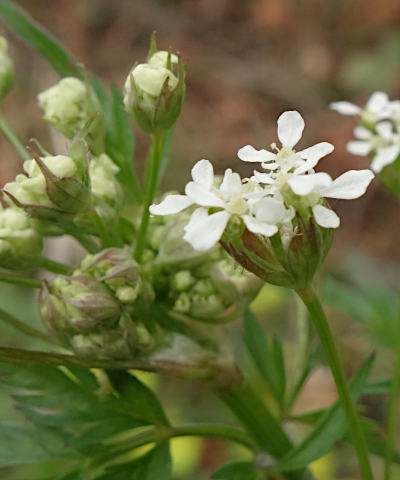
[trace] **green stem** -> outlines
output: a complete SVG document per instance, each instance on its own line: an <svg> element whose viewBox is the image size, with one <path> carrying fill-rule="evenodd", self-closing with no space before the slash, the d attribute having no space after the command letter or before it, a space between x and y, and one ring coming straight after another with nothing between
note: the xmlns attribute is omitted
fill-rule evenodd
<svg viewBox="0 0 400 480"><path fill-rule="evenodd" d="M391 470L395 444L396 430L398 405L400 396L400 297L399 295L397 327L398 330L397 335L396 356L391 387L391 392L387 422L387 436L386 451L384 469L384 480L390 480Z"/></svg>
<svg viewBox="0 0 400 480"><path fill-rule="evenodd" d="M82 233L77 232L73 233L69 234L78 241L82 246L84 248L91 254L94 254L99 252L99 247L95 241L90 237L92 236Z"/></svg>
<svg viewBox="0 0 400 480"><path fill-rule="evenodd" d="M139 264L141 262L146 243L148 226L149 222L150 214L149 208L153 202L154 197L156 192L159 175L160 164L162 155L162 134L157 135L152 135L152 152L146 173L145 190L145 195L142 216L135 247L134 257Z"/></svg>
<svg viewBox="0 0 400 480"><path fill-rule="evenodd" d="M311 324L308 317L308 313L302 301L297 297L295 297L296 303L296 317L298 333L297 343L298 347L294 364L295 370L293 377L292 384L285 406L285 411L289 412L295 401L300 390L303 386L309 372L309 356L311 333Z"/></svg>
<svg viewBox="0 0 400 480"><path fill-rule="evenodd" d="M43 257L41 263L41 268L50 272L58 274L65 274L69 273L70 267L64 264L51 260L47 258Z"/></svg>
<svg viewBox="0 0 400 480"><path fill-rule="evenodd" d="M12 145L23 160L27 160L32 158L31 156L22 143L15 134L11 128L7 123L4 117L0 110L0 130L8 141Z"/></svg>
<svg viewBox="0 0 400 480"><path fill-rule="evenodd" d="M230 440L251 450L255 448L254 443L247 433L237 428L228 425L207 423L201 424L185 424L168 427L150 427L135 434L131 437L115 444L109 444L104 452L99 455L93 462L92 467L95 467L112 459L116 456L122 455L135 449L151 443L156 443L167 439L190 436L209 438L221 438Z"/></svg>
<svg viewBox="0 0 400 480"><path fill-rule="evenodd" d="M42 286L42 281L37 279L23 277L15 276L17 275L0 274L0 282L6 283L23 286L30 288L41 288Z"/></svg>
<svg viewBox="0 0 400 480"><path fill-rule="evenodd" d="M278 421L270 412L266 405L262 402L248 384L243 383L241 386L227 386L214 389L214 393L225 403L254 439L257 445L260 450L269 454L275 458L281 458L293 448L293 445ZM284 474L287 479L294 480L304 480L312 478L310 472L306 469L302 469L297 471L287 472Z"/></svg>
<svg viewBox="0 0 400 480"><path fill-rule="evenodd" d="M0 309L0 320L24 334L31 337L34 337L43 341L54 344L50 337L38 330L26 324L2 309Z"/></svg>
<svg viewBox="0 0 400 480"><path fill-rule="evenodd" d="M327 319L317 296L311 286L301 290L297 290L297 293L305 304L310 314L311 318L320 338L323 348L334 378L341 403L346 415L351 437L356 451L363 480L373 480L373 476L370 464L367 446L357 413L355 405L351 397L339 356Z"/></svg>

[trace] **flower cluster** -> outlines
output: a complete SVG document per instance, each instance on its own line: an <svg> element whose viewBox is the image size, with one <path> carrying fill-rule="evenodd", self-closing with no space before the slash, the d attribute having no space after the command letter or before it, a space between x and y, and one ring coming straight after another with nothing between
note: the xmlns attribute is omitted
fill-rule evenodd
<svg viewBox="0 0 400 480"><path fill-rule="evenodd" d="M154 215L165 215L174 214L192 205L198 205L185 228L184 238L197 250L207 250L217 243L221 238L225 239L238 225L255 234L271 237L279 232L283 242L287 247L296 232L296 213L300 215L306 222L312 217L319 226L325 228L337 228L340 222L339 217L326 205L325 198L348 199L357 198L363 194L373 177L371 170L349 171L334 180L326 172L315 173L314 168L322 157L333 151L333 144L322 142L298 152L293 148L301 138L304 127L304 120L297 111L286 111L278 118L278 137L282 146L271 145L272 151L255 149L249 145L239 149L238 156L242 161L260 163L265 172L255 171L251 179L241 179L239 174L227 169L221 182L215 177L211 163L207 160L201 160L192 168L192 180L186 186L184 195L169 195L160 204L150 206L150 212Z"/></svg>
<svg viewBox="0 0 400 480"><path fill-rule="evenodd" d="M349 142L347 148L350 153L363 156L372 155L371 169L378 174L387 166L395 162L400 153L400 100L390 100L386 93L378 91L372 94L370 98L367 102L365 108L360 107L351 103L343 101L335 102L330 105L332 109L344 115L354 115L360 117L361 124L354 129L354 135L356 139Z"/></svg>

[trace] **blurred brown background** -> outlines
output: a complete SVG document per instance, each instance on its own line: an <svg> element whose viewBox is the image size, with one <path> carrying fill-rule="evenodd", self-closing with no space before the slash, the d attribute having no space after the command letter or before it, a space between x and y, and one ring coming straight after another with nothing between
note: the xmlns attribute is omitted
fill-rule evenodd
<svg viewBox="0 0 400 480"><path fill-rule="evenodd" d="M338 115L327 108L331 101L346 99L362 105L374 90L386 90L392 98L400 98L400 0L197 0L20 0L15 2L23 7L60 40L73 55L108 85L115 84L121 88L132 65L146 58L150 34L156 29L159 48L180 51L189 62L187 77L187 99L176 129L170 164L164 180L164 189L182 187L188 179L191 166L201 158L211 159L221 173L228 165L247 175L251 170L236 158L237 149L249 143L257 147L267 146L276 140L276 119L286 109L299 109L306 121L306 129L299 147L304 148L320 141L330 141L336 146L335 152L323 160L319 167L335 176L349 169L367 168L369 160L348 154L345 149L357 119ZM400 235L398 202L375 180L365 196L352 202L341 201L331 202L343 220L327 262L331 270L364 280L376 276L375 284L384 284L375 273L397 289L396 263L400 260ZM34 136L49 150L53 149L52 137L36 102L36 94L59 80L44 60L0 23L0 33L6 34L16 66L16 85L2 105L3 113L25 144ZM365 329L330 311L348 371L353 371L371 350L371 343L361 334ZM10 146L0 137L0 183L11 180L22 168L19 159ZM311 396L304 391L303 404L312 409L312 398L324 403L325 395L332 401L332 386L326 372L314 379ZM286 331L282 319L282 306L285 302L274 289L266 301L269 309L268 321L273 323L275 303L276 326ZM197 388L188 388L184 394L191 421L210 399L201 397ZM221 462L218 441L208 441L202 454L202 462L210 472ZM149 139L137 132L136 170L141 173ZM182 388L174 383L162 386L171 397L170 405L181 404ZM389 356L380 361L380 375L385 376L393 358ZM378 417L382 406L371 405ZM196 445L185 444L192 452Z"/></svg>
<svg viewBox="0 0 400 480"><path fill-rule="evenodd" d="M248 143L261 147L276 140L276 119L285 109L298 109L306 119L306 128L301 148L326 139L335 144L336 151L321 162L320 167L335 175L348 169L368 167L367 160L347 154L345 147L357 120L339 115L327 109L330 101L345 99L362 104L375 89L386 90L392 98L400 97L400 4L398 0L374 1L370 0L125 0L18 0L19 4L55 35L88 70L98 75L107 83L121 87L132 64L145 60L151 31L157 30L159 48L180 51L189 62L187 78L187 100L176 131L170 167L165 178L165 188L182 187L187 180L192 164L204 156L213 161L221 171L228 166L250 172L236 158L237 149ZM343 243L372 252L380 257L400 258L398 217L395 201L376 181L365 197L353 202L335 202L334 206L342 216L342 227L338 232L335 245ZM17 71L17 85L4 103L3 111L24 142L35 136L50 149L51 143L35 95L58 80L46 62L11 33L7 32ZM13 150L0 138L1 157L0 174L2 182L12 178L20 168ZM138 134L138 170L147 147L147 139Z"/></svg>

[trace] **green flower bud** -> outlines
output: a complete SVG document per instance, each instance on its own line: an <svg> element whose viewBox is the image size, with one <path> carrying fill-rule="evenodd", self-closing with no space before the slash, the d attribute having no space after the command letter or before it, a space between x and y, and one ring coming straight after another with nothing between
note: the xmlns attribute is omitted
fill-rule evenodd
<svg viewBox="0 0 400 480"><path fill-rule="evenodd" d="M0 35L0 100L2 100L8 93L11 90L14 77L14 70L13 63L11 59L8 54L8 45L6 39Z"/></svg>
<svg viewBox="0 0 400 480"><path fill-rule="evenodd" d="M87 210L90 204L90 194L87 183L87 176L78 161L68 156L58 155L26 160L23 165L26 174L17 175L14 182L10 182L5 185L3 191L18 207L22 208L31 216L39 219L59 222L71 220L76 213Z"/></svg>
<svg viewBox="0 0 400 480"><path fill-rule="evenodd" d="M185 95L185 85L184 81L185 71L185 65L181 58L164 51L157 51L150 58L148 63L138 64L132 69L125 82L124 91L124 102L126 111L132 116L141 129L149 133L159 133L171 127L176 121L181 111ZM173 68L177 64L177 76L174 72Z"/></svg>
<svg viewBox="0 0 400 480"><path fill-rule="evenodd" d="M295 219L296 225L290 234L283 229L268 239L250 232L246 229L243 234L240 242L230 243L222 241L221 245L243 267L269 283L294 289L302 289L309 285L317 270L328 253L332 243L334 230L320 227L312 217L306 220L298 213Z"/></svg>
<svg viewBox="0 0 400 480"><path fill-rule="evenodd" d="M55 332L64 336L72 333L91 332L96 332L114 327L118 322L121 315L121 306L104 284L97 282L88 276L79 275L72 277L58 276L42 289L40 300L42 318L46 325Z"/></svg>
<svg viewBox="0 0 400 480"><path fill-rule="evenodd" d="M23 211L13 208L3 209L0 203L0 267L13 270L30 270L38 267L41 261L41 253L43 245L43 241L41 236L35 229L32 221Z"/></svg>
<svg viewBox="0 0 400 480"><path fill-rule="evenodd" d="M119 211L122 205L124 197L123 190L119 182L116 177L119 171L118 166L105 154L101 154L100 156L92 158L89 164L89 172L91 191L93 197L94 195L94 203L96 203L96 197L110 207L110 213L114 216L116 211Z"/></svg>
<svg viewBox="0 0 400 480"><path fill-rule="evenodd" d="M73 77L65 77L57 84L42 92L38 96L38 101L44 112L44 119L56 128L69 139L74 138L85 126L90 119L101 110L99 102L94 92L90 86L77 78ZM90 125L89 131L87 135L87 141L90 148L95 154L104 151L105 127L104 120L101 115L97 115Z"/></svg>

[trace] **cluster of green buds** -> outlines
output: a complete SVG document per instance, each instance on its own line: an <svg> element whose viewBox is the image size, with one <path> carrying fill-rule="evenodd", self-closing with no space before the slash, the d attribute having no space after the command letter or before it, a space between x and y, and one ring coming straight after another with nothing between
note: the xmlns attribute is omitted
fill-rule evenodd
<svg viewBox="0 0 400 480"><path fill-rule="evenodd" d="M99 154L104 151L105 126L103 116L98 114L101 110L99 102L95 93L88 83L74 77L66 77L61 80L55 85L44 91L38 95L38 101L44 112L44 119L56 128L69 139L73 139L86 125L91 120L90 127L87 133L86 138L90 150L95 154Z"/></svg>
<svg viewBox="0 0 400 480"><path fill-rule="evenodd" d="M88 255L77 268L73 270L70 276L57 276L42 289L40 297L40 310L44 322L65 346L72 348L77 354L99 358L109 358L127 360L151 353L156 347L167 340L167 336L163 330L145 314L154 299L154 293L150 284L146 282L140 272L139 267L132 258L131 252L127 249L109 248L95 255Z"/></svg>
<svg viewBox="0 0 400 480"><path fill-rule="evenodd" d="M152 263L154 287L158 297L169 306L171 312L178 315L183 315L192 319L213 324L226 323L238 318L260 291L263 282L253 274L245 270L239 265L219 246L205 252L200 252L196 250L188 243L183 240L184 226L187 222L189 217L189 212L183 212L171 218L163 217L153 217L150 235L154 258Z"/></svg>
<svg viewBox="0 0 400 480"><path fill-rule="evenodd" d="M0 203L0 263L1 267L12 270L29 270L38 267L42 259L41 254L43 243L42 237L36 230L32 220L21 210L14 208L8 208L4 209Z"/></svg>
<svg viewBox="0 0 400 480"><path fill-rule="evenodd" d="M156 50L155 40L153 36L147 63L139 64L133 67L126 80L124 90L124 102L126 110L134 119L140 128L149 133L156 134L168 129L175 123L181 112L185 95L185 65L182 58L169 52Z"/></svg>
<svg viewBox="0 0 400 480"><path fill-rule="evenodd" d="M58 222L69 221L79 212L87 210L90 204L90 195L87 165L86 147L82 140L78 140L72 144L69 155L61 155L40 157L36 154L33 159L26 160L23 165L25 173L17 175L14 181L6 184L3 189L7 197L17 206L24 209L30 216L38 219Z"/></svg>
<svg viewBox="0 0 400 480"><path fill-rule="evenodd" d="M104 153L91 159L89 165L89 173L92 202L96 207L96 211L103 217L110 217L120 211L124 198L124 193L121 185L116 177L119 171L119 167Z"/></svg>
<svg viewBox="0 0 400 480"><path fill-rule="evenodd" d="M7 95L10 90L12 86L14 76L14 72L13 63L11 59L8 54L8 45L6 39L0 35L0 101Z"/></svg>
<svg viewBox="0 0 400 480"><path fill-rule="evenodd" d="M243 267L265 281L274 285L295 289L301 289L309 285L329 251L335 234L332 229L321 228L313 218L304 219L298 213L294 220L296 225L293 230L287 232L283 229L274 235L268 238L255 234L248 230L244 230L239 241L230 239L229 234L223 236L220 243L227 252Z"/></svg>

